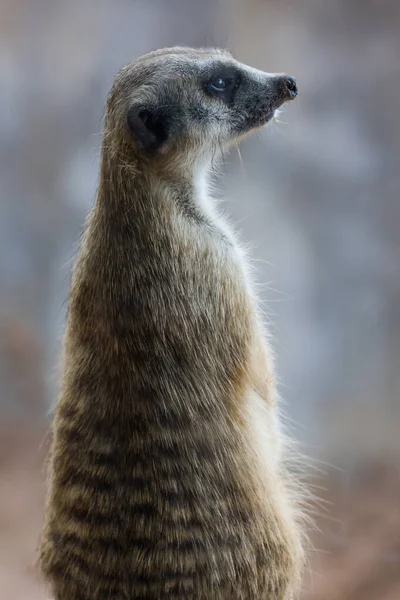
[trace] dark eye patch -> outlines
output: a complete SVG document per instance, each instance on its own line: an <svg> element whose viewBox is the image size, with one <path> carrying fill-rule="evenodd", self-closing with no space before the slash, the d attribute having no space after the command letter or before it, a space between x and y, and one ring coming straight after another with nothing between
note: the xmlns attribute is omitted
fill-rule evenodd
<svg viewBox="0 0 400 600"><path fill-rule="evenodd" d="M221 67L213 69L212 73L209 73L204 83L204 87L205 91L209 96L222 99L227 103L232 102L236 91L241 82L240 72L235 67L225 67L221 66Z"/></svg>

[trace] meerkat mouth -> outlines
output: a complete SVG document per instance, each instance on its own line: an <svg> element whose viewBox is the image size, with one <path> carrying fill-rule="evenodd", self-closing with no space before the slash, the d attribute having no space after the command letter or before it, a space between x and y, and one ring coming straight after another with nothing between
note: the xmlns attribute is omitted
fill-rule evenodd
<svg viewBox="0 0 400 600"><path fill-rule="evenodd" d="M254 127L253 131L263 129L267 127L272 121L277 121L281 112L278 108L277 108L268 112L259 124Z"/></svg>
<svg viewBox="0 0 400 600"><path fill-rule="evenodd" d="M274 110L272 118L273 121L279 122L281 113L282 113L282 110L277 108L277 109Z"/></svg>
<svg viewBox="0 0 400 600"><path fill-rule="evenodd" d="M272 121L276 119L278 109L275 109L268 113L265 125L267 125Z"/></svg>

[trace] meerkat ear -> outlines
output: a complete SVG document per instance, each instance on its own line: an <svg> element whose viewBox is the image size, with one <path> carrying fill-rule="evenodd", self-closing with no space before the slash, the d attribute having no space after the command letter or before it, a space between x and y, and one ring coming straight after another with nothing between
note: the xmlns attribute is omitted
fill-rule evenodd
<svg viewBox="0 0 400 600"><path fill-rule="evenodd" d="M168 137L167 119L160 109L134 105L129 110L127 116L128 125L136 140L140 147L146 151L153 152L159 149L166 141Z"/></svg>

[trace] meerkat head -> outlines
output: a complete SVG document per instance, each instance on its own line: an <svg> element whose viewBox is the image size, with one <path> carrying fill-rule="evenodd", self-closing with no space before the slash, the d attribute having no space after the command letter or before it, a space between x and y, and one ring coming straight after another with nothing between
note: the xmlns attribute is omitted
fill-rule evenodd
<svg viewBox="0 0 400 600"><path fill-rule="evenodd" d="M125 148L131 148L135 155L149 161L179 160L180 164L187 166L198 159L210 157L224 147L268 123L273 117L276 110L286 101L293 99L297 94L296 80L289 75L266 73L243 64L234 59L229 52L217 49L196 49L175 47L148 53L126 67L119 73L109 96L107 114L108 130L119 129L124 134L113 138L123 139Z"/></svg>

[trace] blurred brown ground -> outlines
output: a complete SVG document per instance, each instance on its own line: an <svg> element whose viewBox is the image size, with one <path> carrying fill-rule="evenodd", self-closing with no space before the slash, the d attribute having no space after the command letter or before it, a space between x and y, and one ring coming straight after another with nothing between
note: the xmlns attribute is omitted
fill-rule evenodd
<svg viewBox="0 0 400 600"><path fill-rule="evenodd" d="M45 428L28 426L12 421L0 425L0 598L7 600L44 600L46 596L44 589L39 585L34 566L35 550L41 525L44 503L45 490L44 485L44 461L46 454L45 444L46 432Z"/></svg>
<svg viewBox="0 0 400 600"><path fill-rule="evenodd" d="M349 485L339 477L323 481L323 485L329 489L322 496L330 505L317 520L323 533L313 535L313 542L316 548L311 557L310 574L306 579L303 600L398 600L400 596L400 480L398 468L381 465L370 468ZM42 520L45 491L44 481L45 475L44 462L48 445L48 431L43 427L29 427L15 421L0 425L0 596L6 600L45 600L46 593L35 572L34 563L35 550Z"/></svg>

